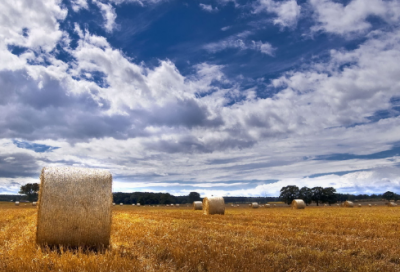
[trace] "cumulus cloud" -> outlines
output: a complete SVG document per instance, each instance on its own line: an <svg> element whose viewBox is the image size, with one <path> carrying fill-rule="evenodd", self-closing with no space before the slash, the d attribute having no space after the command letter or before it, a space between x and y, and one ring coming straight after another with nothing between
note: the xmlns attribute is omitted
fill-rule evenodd
<svg viewBox="0 0 400 272"><path fill-rule="evenodd" d="M200 6L202 10L209 12L217 12L218 10L218 8L217 7L213 8L211 5L205 5L207 4L200 3L199 6Z"/></svg>
<svg viewBox="0 0 400 272"><path fill-rule="evenodd" d="M105 21L104 27L107 32L112 32L114 28L116 28L117 25L116 25L115 21L117 17L115 10L112 6L111 4L106 4L102 3L99 1L94 1L94 2L100 9L103 17Z"/></svg>
<svg viewBox="0 0 400 272"><path fill-rule="evenodd" d="M296 0L275 1L273 0L258 0L254 6L254 12L259 13L264 12L276 14L276 18L273 19L273 23L282 27L292 27L296 25L300 17L301 10L301 6L297 4Z"/></svg>
<svg viewBox="0 0 400 272"><path fill-rule="evenodd" d="M372 25L368 19L372 17L377 17L389 23L398 22L400 15L400 4L397 0L392 1L372 0L368 1L358 0L352 0L347 5L329 0L310 0L311 7L314 11L317 24L311 29L314 31L323 31L343 35L362 33L370 29Z"/></svg>

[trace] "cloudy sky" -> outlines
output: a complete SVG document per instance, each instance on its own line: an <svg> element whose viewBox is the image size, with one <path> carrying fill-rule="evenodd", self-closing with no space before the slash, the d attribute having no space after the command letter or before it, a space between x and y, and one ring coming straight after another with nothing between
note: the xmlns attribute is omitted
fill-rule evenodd
<svg viewBox="0 0 400 272"><path fill-rule="evenodd" d="M73 166L109 169L114 178L113 191L160 191L180 195L195 191L203 195L276 196L280 188L285 185L334 187L342 193L381 193L390 190L400 193L400 0L217 0L213 1L199 0L1 0L0 9L0 193L16 193L22 184L37 181L43 166Z"/></svg>

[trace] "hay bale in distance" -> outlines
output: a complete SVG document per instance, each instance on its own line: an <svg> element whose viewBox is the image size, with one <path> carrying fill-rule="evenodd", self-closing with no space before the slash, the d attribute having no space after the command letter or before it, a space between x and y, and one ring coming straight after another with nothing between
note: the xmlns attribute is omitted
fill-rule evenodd
<svg viewBox="0 0 400 272"><path fill-rule="evenodd" d="M259 204L257 202L253 202L251 205L251 206L254 210L254 208L259 208Z"/></svg>
<svg viewBox="0 0 400 272"><path fill-rule="evenodd" d="M372 207L372 205L370 204L367 205L370 207Z"/></svg>
<svg viewBox="0 0 400 272"><path fill-rule="evenodd" d="M388 207L393 207L397 206L397 204L393 202L389 202L388 204L387 202Z"/></svg>
<svg viewBox="0 0 400 272"><path fill-rule="evenodd" d="M359 204L358 203L358 207L361 207L363 205Z"/></svg>
<svg viewBox="0 0 400 272"><path fill-rule="evenodd" d="M301 199L294 199L291 204L293 210L294 209L305 209L306 205L304 201Z"/></svg>
<svg viewBox="0 0 400 272"><path fill-rule="evenodd" d="M15 206L19 206L20 202L18 201L16 201L15 204Z"/></svg>
<svg viewBox="0 0 400 272"><path fill-rule="evenodd" d="M38 244L91 247L106 247L110 245L112 194L112 176L107 170L69 167L43 167L40 178L41 182L38 206L37 226L36 241Z"/></svg>
<svg viewBox="0 0 400 272"><path fill-rule="evenodd" d="M111 204L114 206L117 204L113 203Z"/></svg>
<svg viewBox="0 0 400 272"><path fill-rule="evenodd" d="M135 206L134 202L132 205L133 206Z"/></svg>
<svg viewBox="0 0 400 272"><path fill-rule="evenodd" d="M32 202L32 206L36 206L37 204L37 202Z"/></svg>
<svg viewBox="0 0 400 272"><path fill-rule="evenodd" d="M193 210L202 210L203 204L201 201L194 201L193 204Z"/></svg>
<svg viewBox="0 0 400 272"><path fill-rule="evenodd" d="M180 207L180 204L176 204L176 207Z"/></svg>
<svg viewBox="0 0 400 272"><path fill-rule="evenodd" d="M125 204L121 203L120 202L120 206L123 206Z"/></svg>
<svg viewBox="0 0 400 272"><path fill-rule="evenodd" d="M205 197L203 200L203 211L205 215L212 215L217 214L224 215L225 211L225 203L223 197L217 197L211 196L213 197Z"/></svg>
<svg viewBox="0 0 400 272"><path fill-rule="evenodd" d="M354 207L354 203L351 201L345 201L343 204L344 207L352 207L350 208Z"/></svg>
<svg viewBox="0 0 400 272"><path fill-rule="evenodd" d="M274 207L276 207L276 204L273 204Z"/></svg>
<svg viewBox="0 0 400 272"><path fill-rule="evenodd" d="M265 204L264 208L265 207L266 208L270 208L272 206L269 204Z"/></svg>

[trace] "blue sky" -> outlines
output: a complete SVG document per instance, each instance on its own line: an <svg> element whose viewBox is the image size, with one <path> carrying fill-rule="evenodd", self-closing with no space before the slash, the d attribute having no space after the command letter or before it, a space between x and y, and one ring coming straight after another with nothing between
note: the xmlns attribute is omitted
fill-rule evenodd
<svg viewBox="0 0 400 272"><path fill-rule="evenodd" d="M114 176L113 191L160 191L180 195L195 191L208 195L277 196L280 188L287 185L335 187L342 193L381 193L390 190L400 193L400 1L396 0L299 0L207 1L141 0L78 0L72 1L46 0L4 0L0 5L0 193L17 193L21 184L37 182L41 168L45 166L66 166L107 168Z"/></svg>

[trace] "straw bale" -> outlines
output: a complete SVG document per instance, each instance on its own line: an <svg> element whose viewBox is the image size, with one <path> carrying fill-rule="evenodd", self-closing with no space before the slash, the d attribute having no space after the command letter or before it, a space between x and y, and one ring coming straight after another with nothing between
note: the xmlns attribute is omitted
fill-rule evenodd
<svg viewBox="0 0 400 272"><path fill-rule="evenodd" d="M265 204L265 208L270 208L272 206L269 204Z"/></svg>
<svg viewBox="0 0 400 272"><path fill-rule="evenodd" d="M18 201L16 201L15 204L15 206L19 206L20 202Z"/></svg>
<svg viewBox="0 0 400 272"><path fill-rule="evenodd" d="M294 199L291 204L293 210L294 209L305 209L306 205L304 201L301 199Z"/></svg>
<svg viewBox="0 0 400 272"><path fill-rule="evenodd" d="M231 207L234 207L233 203L232 205L231 203Z"/></svg>
<svg viewBox="0 0 400 272"><path fill-rule="evenodd" d="M359 204L358 203L358 207L361 207L363 205Z"/></svg>
<svg viewBox="0 0 400 272"><path fill-rule="evenodd" d="M107 170L67 167L46 167L42 169L40 178L41 182L38 205L36 242L41 245L53 245L95 247L108 247L110 242L112 194L112 176Z"/></svg>
<svg viewBox="0 0 400 272"><path fill-rule="evenodd" d="M250 208L252 205L252 204L248 204Z"/></svg>
<svg viewBox="0 0 400 272"><path fill-rule="evenodd" d="M115 203L111 204L114 206L115 206Z"/></svg>
<svg viewBox="0 0 400 272"><path fill-rule="evenodd" d="M344 207L354 207L354 203L351 201L345 201L343 204Z"/></svg>
<svg viewBox="0 0 400 272"><path fill-rule="evenodd" d="M394 207L398 205L397 204L393 202L390 202L386 204L390 207Z"/></svg>
<svg viewBox="0 0 400 272"><path fill-rule="evenodd" d="M274 207L276 207L276 204L273 204Z"/></svg>
<svg viewBox="0 0 400 272"><path fill-rule="evenodd" d="M32 206L36 206L37 204L37 202L32 202Z"/></svg>
<svg viewBox="0 0 400 272"><path fill-rule="evenodd" d="M259 208L259 204L257 202L253 202L251 205L252 208Z"/></svg>
<svg viewBox="0 0 400 272"><path fill-rule="evenodd" d="M372 205L370 204L367 205L370 207L372 207Z"/></svg>
<svg viewBox="0 0 400 272"><path fill-rule="evenodd" d="M219 214L224 215L225 211L225 205L224 198L222 197L217 197L211 196L213 197L205 197L203 200L203 213L206 215L210 215Z"/></svg>
<svg viewBox="0 0 400 272"><path fill-rule="evenodd" d="M141 204L139 203L135 204L138 206L141 206Z"/></svg>
<svg viewBox="0 0 400 272"><path fill-rule="evenodd" d="M132 205L133 206L135 206L134 202Z"/></svg>
<svg viewBox="0 0 400 272"><path fill-rule="evenodd" d="M193 204L193 209L196 210L202 210L203 203L200 201L194 201Z"/></svg>
<svg viewBox="0 0 400 272"><path fill-rule="evenodd" d="M337 206L340 206L340 204L337 204Z"/></svg>
<svg viewBox="0 0 400 272"><path fill-rule="evenodd" d="M181 204L176 204L176 207L179 207L180 205Z"/></svg>

